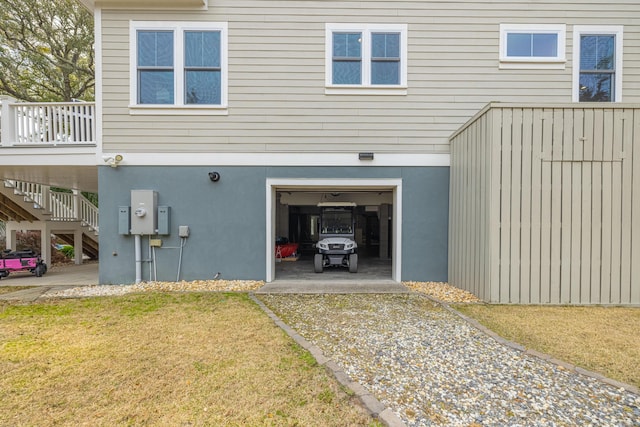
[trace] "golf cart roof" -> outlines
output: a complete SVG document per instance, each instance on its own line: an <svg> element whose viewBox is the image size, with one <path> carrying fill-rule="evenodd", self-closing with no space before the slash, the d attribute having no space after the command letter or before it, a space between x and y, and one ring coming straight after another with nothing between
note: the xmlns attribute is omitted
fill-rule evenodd
<svg viewBox="0 0 640 427"><path fill-rule="evenodd" d="M319 207L354 207L358 205L354 202L344 202L335 201L331 202L320 202L316 205Z"/></svg>

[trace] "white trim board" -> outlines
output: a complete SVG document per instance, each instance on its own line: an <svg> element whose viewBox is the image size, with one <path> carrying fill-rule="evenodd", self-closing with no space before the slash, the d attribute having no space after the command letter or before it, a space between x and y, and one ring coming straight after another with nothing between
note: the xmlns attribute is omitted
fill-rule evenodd
<svg viewBox="0 0 640 427"><path fill-rule="evenodd" d="M272 282L275 278L275 262L276 194L278 188L289 188L293 187L302 189L335 188L346 187L350 189L356 188L365 190L369 188L373 191L385 188L393 191L393 209L392 222L393 232L392 255L392 281L401 282L402 236L402 179L395 178L389 179L315 179L293 178L267 178L266 184L266 282Z"/></svg>
<svg viewBox="0 0 640 427"><path fill-rule="evenodd" d="M200 165L235 166L376 166L380 167L425 166L450 166L450 153L428 154L418 154L374 153L374 160L359 160L358 153L204 153L176 153L104 152L97 155L99 165L103 165L102 157L120 153L123 157L122 166L196 166Z"/></svg>

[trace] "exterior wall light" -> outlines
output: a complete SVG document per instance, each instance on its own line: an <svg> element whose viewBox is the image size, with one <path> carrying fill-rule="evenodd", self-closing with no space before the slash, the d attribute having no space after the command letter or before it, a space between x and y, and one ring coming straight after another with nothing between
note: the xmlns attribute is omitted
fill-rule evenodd
<svg viewBox="0 0 640 427"><path fill-rule="evenodd" d="M121 154L117 154L113 156L103 156L103 160L105 163L113 168L116 168L123 159L123 157Z"/></svg>

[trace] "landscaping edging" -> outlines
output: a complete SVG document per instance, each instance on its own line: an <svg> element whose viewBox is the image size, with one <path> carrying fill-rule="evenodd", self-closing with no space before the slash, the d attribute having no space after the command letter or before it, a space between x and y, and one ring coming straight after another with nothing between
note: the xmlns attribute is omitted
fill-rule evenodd
<svg viewBox="0 0 640 427"><path fill-rule="evenodd" d="M351 380L351 379L335 362L325 356L320 348L308 341L285 323L262 302L253 293L249 293L249 297L273 320L275 324L291 337L295 342L310 353L314 357L318 364L328 369L340 384L350 390L356 396L371 415L389 427L406 427L406 425L391 409L387 408L364 387L360 384Z"/></svg>
<svg viewBox="0 0 640 427"><path fill-rule="evenodd" d="M476 320L465 315L452 308L449 304L427 295L414 292L420 295L443 306L446 310L462 319L478 330L489 336L496 341L515 350L535 357L558 366L569 371L589 377L619 389L622 389L640 396L640 389L632 385L608 378L596 372L591 371L561 360L557 359L552 356L533 349L527 348L515 342L507 340L484 326Z"/></svg>

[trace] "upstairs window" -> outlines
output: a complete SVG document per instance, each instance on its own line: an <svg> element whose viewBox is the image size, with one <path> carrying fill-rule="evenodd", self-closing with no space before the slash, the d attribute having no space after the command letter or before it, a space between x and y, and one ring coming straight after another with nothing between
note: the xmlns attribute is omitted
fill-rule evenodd
<svg viewBox="0 0 640 427"><path fill-rule="evenodd" d="M131 26L132 48L131 95L132 108L226 108L226 24L186 22L184 23L132 22Z"/></svg>
<svg viewBox="0 0 640 427"><path fill-rule="evenodd" d="M595 27L575 26L574 34L574 101L585 102L621 102L622 71L622 27Z"/></svg>
<svg viewBox="0 0 640 427"><path fill-rule="evenodd" d="M406 88L407 58L407 25L337 24L326 24L326 31L327 71L326 84L328 88L367 89L391 89Z"/></svg>
<svg viewBox="0 0 640 427"><path fill-rule="evenodd" d="M500 68L563 68L566 61L565 54L565 46L566 30L565 25L548 25L544 24L532 25L510 24L500 24Z"/></svg>

